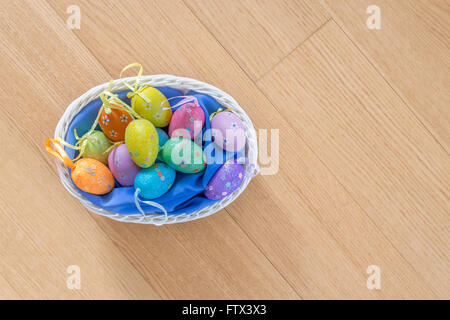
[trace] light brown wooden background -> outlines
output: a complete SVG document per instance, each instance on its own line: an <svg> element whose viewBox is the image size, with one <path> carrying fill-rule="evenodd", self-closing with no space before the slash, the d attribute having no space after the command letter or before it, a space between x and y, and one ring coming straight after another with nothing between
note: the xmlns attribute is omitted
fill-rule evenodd
<svg viewBox="0 0 450 320"><path fill-rule="evenodd" d="M1 0L0 7L0 192L0 298L205 298L318 299L329 298L450 298L449 272L450 84L450 5L448 1L409 0L321 0L169 0L153 1ZM168 73L206 81L230 93L247 111L257 128L280 128L280 167L277 175L257 177L234 203L216 215L190 223L158 227L118 223L90 213L65 191L59 181L53 159L44 150L43 141L51 135L67 104L90 88L117 76L122 67L136 61L143 63L146 74ZM68 30L66 8L73 3L81 8L81 30ZM373 3L381 8L381 30L368 30L366 8ZM78 265L81 269L81 291L66 288L67 266ZM367 290L367 266L378 265L381 269L381 290Z"/></svg>

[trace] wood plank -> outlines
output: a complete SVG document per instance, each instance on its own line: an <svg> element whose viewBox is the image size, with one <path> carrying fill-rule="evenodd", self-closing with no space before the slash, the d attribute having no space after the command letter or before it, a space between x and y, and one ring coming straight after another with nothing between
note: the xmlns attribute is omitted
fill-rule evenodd
<svg viewBox="0 0 450 320"><path fill-rule="evenodd" d="M0 275L0 299L4 300L11 299L9 300L19 299L21 298L15 289L13 289L4 277Z"/></svg>
<svg viewBox="0 0 450 320"><path fill-rule="evenodd" d="M306 144L311 148L378 228L429 285L440 298L448 298L450 293L445 280L449 265L448 247L449 243L448 229L449 223L449 185L450 163L447 154L415 117L409 109L335 23L331 21L258 83L260 87L268 96ZM295 117L290 116L295 109Z"/></svg>
<svg viewBox="0 0 450 320"><path fill-rule="evenodd" d="M299 298L294 291L228 215L217 216L222 218L215 227L196 225L199 229L190 232L201 233L201 238L180 232L175 228L160 228L119 223L89 213L63 189L56 174L52 158L44 151L43 140L53 135L54 127L66 106L76 97L91 87L111 79L109 75L56 14L48 4L31 2L9 3L4 7L6 14L2 14L0 44L2 48L0 65L4 76L0 81L2 100L1 131L6 139L2 141L2 174L0 203L7 208L0 221L7 231L2 234L0 271L25 297L42 298L167 298L171 297L188 298L187 292L200 298L276 298ZM65 289L68 264L79 264L82 271L82 291L72 291ZM17 108L17 101L21 101L26 109ZM121 231L110 234L113 227ZM136 253L138 260L131 258L132 253ZM29 200L27 204L23 200L24 194ZM128 237L133 239L129 244Z"/></svg>
<svg viewBox="0 0 450 320"><path fill-rule="evenodd" d="M70 65L80 72L100 70L82 47L69 34L57 16L45 2L9 2L3 4L3 9L0 13L1 32L0 37L0 67L2 71L0 82L1 103L0 128L2 138L0 142L1 179L0 184L0 223L2 227L0 246L0 273L21 298L50 298L57 299L90 298L119 299L142 298L159 298L158 294L143 278L92 219L86 211L76 200L69 196L58 180L53 162L44 152L43 139L50 136L57 119L64 108L59 97L73 92L73 85L84 81L84 85L93 85L92 77L87 76L81 82L65 68ZM81 270L81 290L69 290L66 285L68 265L78 265ZM6 293L7 298L15 298L14 294ZM71 83L64 92L64 83ZM83 63L91 62L90 68Z"/></svg>
<svg viewBox="0 0 450 320"><path fill-rule="evenodd" d="M248 74L254 80L259 78L279 62L285 56L326 22L330 17L324 8L317 1L291 0L272 1L268 0L237 0L233 1L215 0L188 0L184 2L218 40Z"/></svg>
<svg viewBox="0 0 450 320"><path fill-rule="evenodd" d="M214 84L232 94L243 105L258 128L281 128L281 141L290 141L280 145L280 170L277 175L256 178L242 196L226 209L255 243L303 298L371 298L435 296L432 291L389 242L332 174L305 144L301 138L219 44L180 1L139 2L135 1L126 5L116 2L104 2L101 6L94 2L78 2L84 15L81 30L75 32L111 74L118 75L122 66L134 61L140 61L146 68L146 74L157 73L170 73L193 77ZM222 228L224 212L204 220L187 224L165 227L152 234L144 234L139 226L129 228L123 225L101 220L103 228L122 246L136 266L146 273L155 270L166 270L170 265L170 261L163 261L164 265L158 266L158 259L175 249L164 249L177 239L184 241L195 235L202 238L206 228ZM366 267L371 264L380 264L387 272L383 279L385 286L382 291L369 291L366 287ZM141 12L148 12L148 18L139 22L139 27L128 20L118 19L113 26L107 12L117 12L136 17ZM147 251L140 247L162 237L158 235L165 228L178 231L171 241L156 241L160 245ZM166 280L168 290L178 297L183 294L173 287L175 281L183 281L182 272L175 264L173 273L180 277L175 280ZM71 2L51 1L64 20L66 6ZM190 264L189 252L177 251L184 262L180 268ZM148 44L156 38L159 44L148 50ZM193 246L198 247L204 244L200 241ZM107 58L114 51L114 59ZM198 296L194 290L188 294ZM235 233L228 231L224 235L230 235ZM203 254L208 255L206 246ZM137 232L141 238L135 238ZM156 250L155 256L150 255Z"/></svg>
<svg viewBox="0 0 450 320"><path fill-rule="evenodd" d="M450 85L450 57L449 53L450 33L449 23L450 19L450 2L441 0L391 1L384 0L375 2L368 0L348 1L336 0L324 0L333 16L353 41L372 62L390 84L446 150L450 152L450 97L447 92ZM381 30L369 30L366 26L367 13L366 8L373 4L379 5L381 12Z"/></svg>

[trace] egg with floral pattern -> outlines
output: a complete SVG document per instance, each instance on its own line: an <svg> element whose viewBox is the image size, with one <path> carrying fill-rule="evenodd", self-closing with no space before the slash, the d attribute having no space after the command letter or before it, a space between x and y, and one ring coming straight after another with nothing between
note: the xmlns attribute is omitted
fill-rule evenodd
<svg viewBox="0 0 450 320"><path fill-rule="evenodd" d="M149 168L142 169L136 177L134 183L135 190L139 189L139 196L145 199L153 199L158 198L166 193L172 186L175 180L176 174L175 170L170 167L164 163L158 162L154 164Z"/></svg>
<svg viewBox="0 0 450 320"><path fill-rule="evenodd" d="M172 116L172 111L169 103L164 95L158 89L151 87L144 87L139 89L137 93L131 93L128 95L132 96L131 101L131 106L139 115L148 120L156 127L164 127L168 125Z"/></svg>
<svg viewBox="0 0 450 320"><path fill-rule="evenodd" d="M99 122L100 126L105 135L113 142L123 141L125 136L125 130L129 123L133 120L129 113L125 111L120 109L108 108L104 107L100 115Z"/></svg>
<svg viewBox="0 0 450 320"><path fill-rule="evenodd" d="M225 162L216 172L205 187L204 193L206 197L213 200L217 200L222 199L228 196L236 190L242 183L245 176L245 171L243 166L234 159Z"/></svg>
<svg viewBox="0 0 450 320"><path fill-rule="evenodd" d="M237 115L229 111L224 111L218 113L214 115L211 121L211 133L214 139L214 143L226 151L235 152L239 151L245 147L246 141L245 128L242 122Z"/></svg>
<svg viewBox="0 0 450 320"><path fill-rule="evenodd" d="M168 140L165 144L162 149L162 157L164 162L174 169L181 172L186 173L195 173L203 171L206 167L206 157L201 147L192 141L192 140L180 137L175 137Z"/></svg>
<svg viewBox="0 0 450 320"><path fill-rule="evenodd" d="M205 122L205 115L204 111L201 106L194 102L188 102L179 107L173 114L172 119L171 119L168 132L170 137L174 137L179 136L190 139L192 140L202 132L202 128Z"/></svg>
<svg viewBox="0 0 450 320"><path fill-rule="evenodd" d="M71 176L74 183L77 187L83 191L93 194L98 195L102 195L110 192L114 187L114 179L109 169L102 163L94 159L86 158L82 158L76 162L74 167L71 172Z"/></svg>
<svg viewBox="0 0 450 320"><path fill-rule="evenodd" d="M120 185L125 187L132 186L135 178L139 172L141 168L135 164L130 155L127 149L125 144L122 144L113 148L109 153L108 160L108 164L111 171L116 180L120 183Z"/></svg>
<svg viewBox="0 0 450 320"><path fill-rule="evenodd" d="M159 149L159 143L157 131L152 123L145 119L135 119L127 126L125 134L125 145L133 161L139 166L143 168L148 168L155 162Z"/></svg>
<svg viewBox="0 0 450 320"><path fill-rule="evenodd" d="M84 145L84 149L82 155L83 158L89 158L97 160L104 164L108 164L108 154L106 150L113 145L112 144L103 132L98 130L95 130L87 136L85 141L81 144Z"/></svg>

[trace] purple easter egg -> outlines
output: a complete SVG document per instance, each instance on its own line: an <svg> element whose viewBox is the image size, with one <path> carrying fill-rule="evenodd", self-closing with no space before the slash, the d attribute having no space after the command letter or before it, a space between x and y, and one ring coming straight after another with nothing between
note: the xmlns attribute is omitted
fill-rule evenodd
<svg viewBox="0 0 450 320"><path fill-rule="evenodd" d="M170 122L169 127L168 133L171 138L180 136L189 139L193 139L202 132L202 128L204 124L205 120L205 114L202 108L198 104L190 102L183 105L176 110L173 114Z"/></svg>
<svg viewBox="0 0 450 320"><path fill-rule="evenodd" d="M206 197L210 199L215 200L221 199L226 197L232 193L241 185L245 175L244 167L239 163L234 160L228 160L219 168L210 180L205 188L204 193Z"/></svg>
<svg viewBox="0 0 450 320"><path fill-rule="evenodd" d="M113 148L110 152L108 158L108 164L111 171L116 180L124 187L132 186L134 182L135 177L139 172L141 168L135 164L130 156L125 144L122 144L117 147Z"/></svg>
<svg viewBox="0 0 450 320"><path fill-rule="evenodd" d="M228 111L226 111L217 113L212 119L211 122L211 133L214 139L214 143L223 149L232 152L236 152L244 148L246 142L245 129L243 124L239 117L233 113Z"/></svg>

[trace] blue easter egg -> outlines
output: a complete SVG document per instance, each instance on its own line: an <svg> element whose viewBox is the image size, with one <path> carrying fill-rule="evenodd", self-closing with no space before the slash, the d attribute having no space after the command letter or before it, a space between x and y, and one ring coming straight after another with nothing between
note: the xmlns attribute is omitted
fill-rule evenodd
<svg viewBox="0 0 450 320"><path fill-rule="evenodd" d="M158 134L160 151L159 152L157 158L158 160L163 161L162 156L162 152L161 147L169 140L169 136L168 135L165 131L160 128L156 128L157 134Z"/></svg>
<svg viewBox="0 0 450 320"><path fill-rule="evenodd" d="M134 185L135 189L140 189L139 196L146 199L153 199L158 198L167 192L172 186L174 182L176 175L176 171L164 163L158 162L149 167L142 169L136 177L134 181Z"/></svg>
<svg viewBox="0 0 450 320"><path fill-rule="evenodd" d="M156 128L157 133L158 135L159 141L159 145L162 146L169 140L169 136L168 135L165 131L160 128Z"/></svg>

